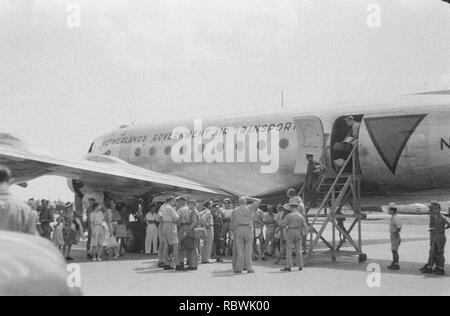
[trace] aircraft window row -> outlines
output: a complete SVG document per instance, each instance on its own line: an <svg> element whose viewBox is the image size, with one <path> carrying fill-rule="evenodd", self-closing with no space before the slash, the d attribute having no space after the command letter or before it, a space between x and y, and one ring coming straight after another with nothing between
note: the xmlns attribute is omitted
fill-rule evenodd
<svg viewBox="0 0 450 316"><path fill-rule="evenodd" d="M289 140L284 138L279 141L279 146L282 150L289 148ZM260 150L265 150L268 144L264 141L259 141L256 147ZM242 151L245 147L242 142L238 142L235 146L236 151ZM219 143L216 147L217 152L224 152L224 143ZM157 153L156 147L151 147L149 150L149 155L154 157ZM170 155L173 148L169 145L164 148L165 155ZM139 157L142 153L140 148L135 149L135 156ZM203 152L206 146L205 144L201 144L198 148L199 152ZM184 146L180 148L179 153L182 155L185 151L187 147ZM110 150L104 154L107 155L111 155Z"/></svg>

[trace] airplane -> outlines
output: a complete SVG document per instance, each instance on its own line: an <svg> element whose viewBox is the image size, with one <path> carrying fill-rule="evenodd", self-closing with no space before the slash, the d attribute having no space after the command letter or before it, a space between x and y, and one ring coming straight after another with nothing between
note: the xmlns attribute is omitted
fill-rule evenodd
<svg viewBox="0 0 450 316"><path fill-rule="evenodd" d="M300 188L305 181L307 166L306 153L310 153L327 167L327 175L332 176L338 173L335 162L341 157L334 144L344 141L351 128L344 120L350 115L361 124L358 137L358 153L362 184L362 206L379 206L394 202L401 204L425 203L431 200L450 201L450 91L436 91L394 97L370 103L348 103L312 108L307 114L296 111L204 119L199 129L195 120L173 121L120 127L93 139L85 158L71 160L61 159L27 145L24 141L5 133L0 135L0 162L9 166L15 178L14 183L25 186L28 181L46 175L56 175L66 177L70 188L80 198L106 193L117 200L131 202L131 198L151 198L177 194L189 194L198 198L252 196L268 201L282 201L288 188L293 187ZM257 159L253 161L236 159L239 155L248 156L255 148L260 155L265 151L265 158L270 157L269 149L278 153L269 160ZM265 133L274 134L276 130L277 138L252 142L238 139L239 134L248 138ZM226 158L209 161L202 155L206 151L215 157L225 157L228 151L234 151L229 162ZM232 146L228 146L226 135L231 129L237 133ZM200 160L176 161L174 153L184 157L204 157ZM215 141L214 146L208 146L209 127L214 131ZM261 172L270 164L276 164L274 172ZM413 212L423 213L422 208L415 206ZM179 147L181 142L193 145Z"/></svg>

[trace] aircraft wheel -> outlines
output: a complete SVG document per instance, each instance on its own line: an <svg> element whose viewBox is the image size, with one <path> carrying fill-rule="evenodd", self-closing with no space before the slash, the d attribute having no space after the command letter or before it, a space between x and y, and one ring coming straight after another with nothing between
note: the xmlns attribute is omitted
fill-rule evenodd
<svg viewBox="0 0 450 316"><path fill-rule="evenodd" d="M127 231L127 237L125 238L125 242L124 247L127 252L137 252L137 249L138 247L134 231L133 230L128 228Z"/></svg>
<svg viewBox="0 0 450 316"><path fill-rule="evenodd" d="M360 254L359 257L359 263L363 263L367 262L367 255L365 254Z"/></svg>

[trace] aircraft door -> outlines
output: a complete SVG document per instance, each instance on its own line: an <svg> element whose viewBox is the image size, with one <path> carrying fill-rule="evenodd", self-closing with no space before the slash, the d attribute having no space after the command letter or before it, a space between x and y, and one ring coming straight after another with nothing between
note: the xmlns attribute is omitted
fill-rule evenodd
<svg viewBox="0 0 450 316"><path fill-rule="evenodd" d="M314 158L319 161L322 161L324 150L324 134L322 122L318 117L301 117L293 119L296 127L297 147L295 169L294 174L306 174L307 166L306 154L310 153L314 154Z"/></svg>

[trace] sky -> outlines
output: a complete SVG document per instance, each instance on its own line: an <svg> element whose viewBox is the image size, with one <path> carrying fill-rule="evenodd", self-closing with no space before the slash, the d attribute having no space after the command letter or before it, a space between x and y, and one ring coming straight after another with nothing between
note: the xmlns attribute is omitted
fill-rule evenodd
<svg viewBox="0 0 450 316"><path fill-rule="evenodd" d="M355 100L367 101L385 96L450 88L450 5L438 0L303 0L0 0L0 131L14 134L63 158L78 158L83 156L96 136L125 124L222 115L226 116L274 111L311 110L316 104ZM64 179L56 177L44 177L29 183L28 189L14 188L13 192L23 198L73 199ZM280 107L282 89L284 93L284 108Z"/></svg>

